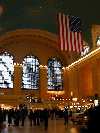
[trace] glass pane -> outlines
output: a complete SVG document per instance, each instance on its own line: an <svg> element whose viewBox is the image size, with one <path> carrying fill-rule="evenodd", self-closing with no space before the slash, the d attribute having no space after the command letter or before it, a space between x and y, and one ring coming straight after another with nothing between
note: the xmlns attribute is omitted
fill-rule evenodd
<svg viewBox="0 0 100 133"><path fill-rule="evenodd" d="M39 62L37 58L33 56L28 56L24 58L23 63L23 69L22 84L22 88L29 89L38 89L39 85Z"/></svg>
<svg viewBox="0 0 100 133"><path fill-rule="evenodd" d="M62 90L63 89L62 84L63 84L62 81L62 67L61 62L56 59L57 58L53 58L49 60L48 63L48 90Z"/></svg>
<svg viewBox="0 0 100 133"><path fill-rule="evenodd" d="M81 56L84 56L89 53L90 49L90 47L88 46L84 46L83 49L82 53L81 51Z"/></svg>
<svg viewBox="0 0 100 133"><path fill-rule="evenodd" d="M0 88L13 88L13 76L14 68L13 61L14 63L13 59L13 56L12 56L6 52L5 52L1 54L0 55Z"/></svg>

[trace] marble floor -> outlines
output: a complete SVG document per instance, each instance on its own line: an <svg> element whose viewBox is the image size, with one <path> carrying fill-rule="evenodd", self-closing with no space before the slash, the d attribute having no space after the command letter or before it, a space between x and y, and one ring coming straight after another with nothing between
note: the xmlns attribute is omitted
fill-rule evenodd
<svg viewBox="0 0 100 133"><path fill-rule="evenodd" d="M68 126L69 127L65 127L63 119L59 119L57 120L49 120L48 130L46 131L44 130L44 126L42 123L40 126L36 126L30 127L28 120L26 120L25 125L24 127L20 126L19 127L11 126L6 128L4 132L1 133L78 133L73 127L75 126L70 122Z"/></svg>

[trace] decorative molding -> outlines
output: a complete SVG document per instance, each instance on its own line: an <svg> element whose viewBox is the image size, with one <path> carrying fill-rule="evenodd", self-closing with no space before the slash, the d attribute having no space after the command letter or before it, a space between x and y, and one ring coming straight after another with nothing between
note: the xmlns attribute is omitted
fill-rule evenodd
<svg viewBox="0 0 100 133"><path fill-rule="evenodd" d="M25 39L25 42L28 38L28 40L33 39L35 39L35 37L37 41L42 40L48 42L46 41L50 42L53 47L58 48L57 45L58 47L57 42L58 44L57 40L57 36L56 35L51 33L47 31L36 29L19 29L14 31L13 31L5 33L5 34L0 37L0 45L11 43L11 42L15 42L20 39L20 40L23 39L21 40Z"/></svg>

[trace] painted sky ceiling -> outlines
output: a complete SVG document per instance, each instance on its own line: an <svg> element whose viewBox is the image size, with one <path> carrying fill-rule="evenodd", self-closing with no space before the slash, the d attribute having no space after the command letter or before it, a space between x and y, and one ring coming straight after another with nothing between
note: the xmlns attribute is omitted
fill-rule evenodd
<svg viewBox="0 0 100 133"><path fill-rule="evenodd" d="M13 30L21 28L31 28L47 30L47 31L52 32L57 34L58 33L56 15L58 12L62 12L66 14L78 16L82 19L82 26L84 34L84 40L85 40L90 43L91 43L91 36L90 31L92 23L93 24L100 24L99 4L98 1L100 0L95 0L95 2L91 0L87 0L86 2L81 0L0 0L1 5L3 5L4 9L4 11L0 18L0 33L2 34L7 31Z"/></svg>

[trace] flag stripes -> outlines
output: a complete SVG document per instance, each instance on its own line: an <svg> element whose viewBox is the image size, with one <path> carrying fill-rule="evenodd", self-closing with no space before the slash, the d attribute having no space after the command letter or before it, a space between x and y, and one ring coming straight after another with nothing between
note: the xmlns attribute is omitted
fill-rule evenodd
<svg viewBox="0 0 100 133"><path fill-rule="evenodd" d="M82 50L83 41L82 38L82 33L81 30L80 32L78 28L79 22L78 20L73 18L72 22L73 20L73 22L70 23L70 18L69 16L64 16L66 15L60 13L58 14L59 30L60 46L61 51L72 51L81 52ZM73 25L70 29L70 24L72 25L73 24L75 23L75 24L74 28ZM72 27L73 31L71 29Z"/></svg>

